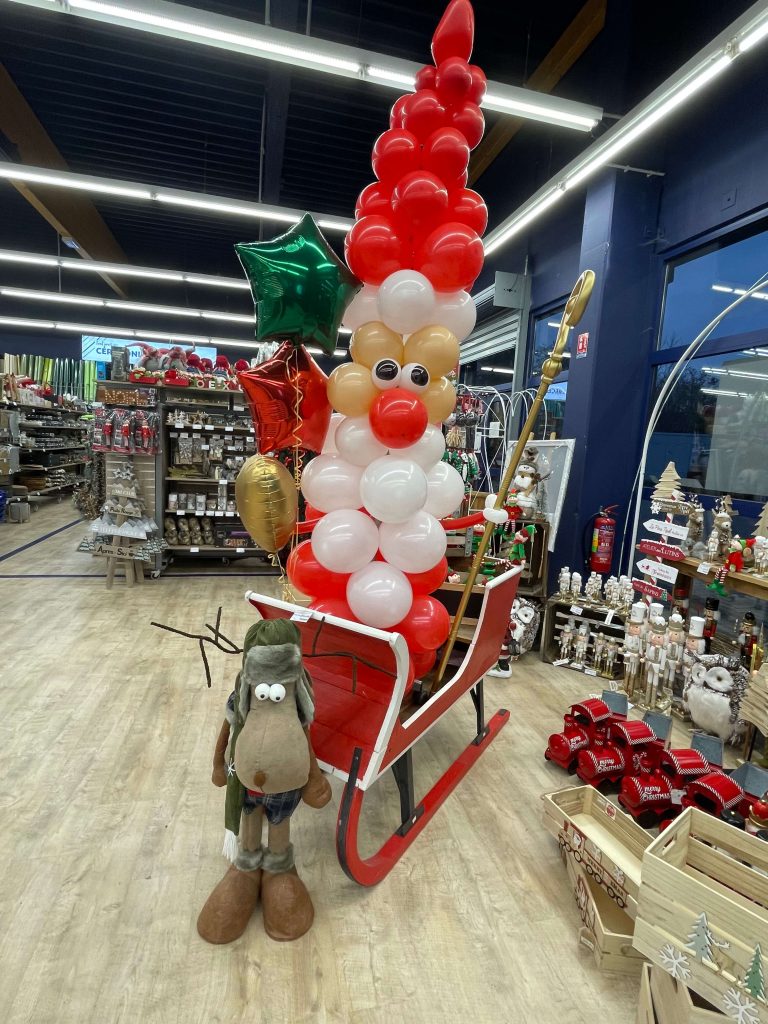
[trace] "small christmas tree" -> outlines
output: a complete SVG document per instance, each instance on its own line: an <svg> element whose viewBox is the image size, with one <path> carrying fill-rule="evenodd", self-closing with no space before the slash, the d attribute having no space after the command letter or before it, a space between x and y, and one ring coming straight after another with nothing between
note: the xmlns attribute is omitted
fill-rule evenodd
<svg viewBox="0 0 768 1024"><path fill-rule="evenodd" d="M651 500L655 502L665 500L679 500L682 496L680 489L681 485L681 480L673 462L670 461L660 477L654 490L651 496Z"/></svg>
<svg viewBox="0 0 768 1024"><path fill-rule="evenodd" d="M692 951L698 960L703 960L714 962L712 949L713 937L708 925L706 914L702 912L697 917L691 932L686 943L686 947Z"/></svg>
<svg viewBox="0 0 768 1024"><path fill-rule="evenodd" d="M762 509L754 530L752 536L756 538L759 537L768 538L768 502L767 500Z"/></svg>
<svg viewBox="0 0 768 1024"><path fill-rule="evenodd" d="M744 987L753 998L765 1000L765 984L762 963L761 948L758 943L755 947L753 958L744 980Z"/></svg>

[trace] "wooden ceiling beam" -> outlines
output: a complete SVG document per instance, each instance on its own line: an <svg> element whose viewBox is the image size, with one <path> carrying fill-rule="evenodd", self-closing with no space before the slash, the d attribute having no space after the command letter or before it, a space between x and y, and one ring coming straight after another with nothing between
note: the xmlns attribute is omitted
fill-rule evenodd
<svg viewBox="0 0 768 1024"><path fill-rule="evenodd" d="M84 258L106 262L126 263L130 262L99 212L87 195L73 190L62 190L35 184L11 180L11 184L45 219L60 236L72 238L77 244L79 254ZM65 160L4 66L0 63L0 130L16 148L20 162L54 170L71 170ZM101 275L105 282L120 296L126 295L121 286L106 273Z"/></svg>
<svg viewBox="0 0 768 1024"><path fill-rule="evenodd" d="M606 15L607 0L588 0L546 56L526 81L525 86L539 92L550 93L562 78L573 66L604 27ZM523 118L501 117L485 137L472 156L469 169L469 183L473 184L483 174L522 127L528 122Z"/></svg>

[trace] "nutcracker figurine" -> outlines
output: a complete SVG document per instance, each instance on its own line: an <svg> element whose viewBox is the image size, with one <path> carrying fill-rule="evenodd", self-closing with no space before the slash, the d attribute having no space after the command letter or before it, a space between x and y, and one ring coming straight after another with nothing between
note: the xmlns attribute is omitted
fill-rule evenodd
<svg viewBox="0 0 768 1024"><path fill-rule="evenodd" d="M573 664L577 667L583 669L586 661L588 648L589 634L588 625L584 622L579 626L575 641L575 647Z"/></svg>
<svg viewBox="0 0 768 1024"><path fill-rule="evenodd" d="M650 631L645 651L645 693L643 705L648 708L654 708L657 703L660 677L665 665L665 644L667 628L665 620L660 616L651 621Z"/></svg>
<svg viewBox="0 0 768 1024"><path fill-rule="evenodd" d="M741 663L748 668L751 667L751 662L753 650L756 642L756 622L754 613L748 610L745 614L741 624L738 640L740 649L740 653Z"/></svg>
<svg viewBox="0 0 768 1024"><path fill-rule="evenodd" d="M613 679L615 662L618 651L618 640L609 637L606 644L606 649L604 661L604 669L603 674L606 678Z"/></svg>
<svg viewBox="0 0 768 1024"><path fill-rule="evenodd" d="M640 601L632 605L629 622L626 627L624 643L621 649L624 660L624 687L629 697L633 696L638 676L640 661L644 648L645 619L647 608L644 602Z"/></svg>
<svg viewBox="0 0 768 1024"><path fill-rule="evenodd" d="M560 634L560 658L566 660L570 659L574 639L575 619L569 618L563 627Z"/></svg>
<svg viewBox="0 0 768 1024"><path fill-rule="evenodd" d="M705 618L698 616L692 616L689 623L689 631L685 642L682 659L683 693L685 692L690 683L694 665L705 652L706 648L706 640L704 636L704 631L706 624Z"/></svg>
<svg viewBox="0 0 768 1024"><path fill-rule="evenodd" d="M570 588L571 576L569 566L564 566L560 571L558 578L558 596L564 597L570 595Z"/></svg>
<svg viewBox="0 0 768 1024"><path fill-rule="evenodd" d="M705 640L705 653L711 653L712 640L716 634L718 622L720 618L719 605L719 599L708 597L705 600L705 606L704 613L705 623L703 636Z"/></svg>
<svg viewBox="0 0 768 1024"><path fill-rule="evenodd" d="M602 597L602 579L597 573L592 572L585 586L585 598L587 602L594 604L600 604Z"/></svg>
<svg viewBox="0 0 768 1024"><path fill-rule="evenodd" d="M570 593L571 598L578 599L581 597L581 591L582 579L581 574L577 572L573 572L571 576Z"/></svg>
<svg viewBox="0 0 768 1024"><path fill-rule="evenodd" d="M593 668L600 674L602 670L605 653L606 639L601 632L596 631L593 646Z"/></svg>
<svg viewBox="0 0 768 1024"><path fill-rule="evenodd" d="M682 662L682 658L685 642L685 635L684 624L682 616L675 612L669 617L665 642L665 659L663 677L663 687L670 700L673 696L675 679Z"/></svg>

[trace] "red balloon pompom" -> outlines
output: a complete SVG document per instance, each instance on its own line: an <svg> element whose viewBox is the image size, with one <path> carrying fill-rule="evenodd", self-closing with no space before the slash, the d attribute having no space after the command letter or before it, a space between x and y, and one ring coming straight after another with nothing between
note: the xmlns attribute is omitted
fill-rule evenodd
<svg viewBox="0 0 768 1024"><path fill-rule="evenodd" d="M447 188L437 176L428 171L420 170L404 176L395 187L392 194L392 209L399 224L404 225L410 232L413 227L426 226L436 226L445 216L449 201Z"/></svg>
<svg viewBox="0 0 768 1024"><path fill-rule="evenodd" d="M392 273L403 268L405 256L404 246L390 221L384 217L371 215L364 217L355 223L346 236L345 241L345 257L349 270L367 284L378 285Z"/></svg>
<svg viewBox="0 0 768 1024"><path fill-rule="evenodd" d="M390 129L379 136L374 145L372 155L372 168L379 181L392 186L405 174L418 169L420 160L420 144L411 132L400 129ZM409 95L406 100L413 98Z"/></svg>
<svg viewBox="0 0 768 1024"><path fill-rule="evenodd" d="M466 99L471 102L480 105L485 95L487 87L487 81L486 76L482 69L476 65L469 65L470 70L472 77L472 86L467 95Z"/></svg>
<svg viewBox="0 0 768 1024"><path fill-rule="evenodd" d="M428 278L436 290L444 291L469 290L482 269L484 254L483 244L476 232L465 225L457 222L450 222L435 229L427 238L421 247L416 259L416 268ZM361 276L357 271L351 268L357 276Z"/></svg>
<svg viewBox="0 0 768 1024"><path fill-rule="evenodd" d="M411 664L416 678L420 678L428 673L433 666L436 660L436 651L415 651L411 653Z"/></svg>
<svg viewBox="0 0 768 1024"><path fill-rule="evenodd" d="M469 146L463 134L456 128L441 128L434 132L425 143L422 156L422 167L439 177L449 188L462 187L466 182L466 176L460 184L462 175L466 175L470 152Z"/></svg>
<svg viewBox="0 0 768 1024"><path fill-rule="evenodd" d="M345 599L336 597L325 597L311 602L309 608L324 614L328 614L354 622L360 621L354 615Z"/></svg>
<svg viewBox="0 0 768 1024"><path fill-rule="evenodd" d="M431 49L435 65L440 66L447 58L456 56L468 61L472 51L474 32L474 15L472 6L469 0L451 0L434 32Z"/></svg>
<svg viewBox="0 0 768 1024"><path fill-rule="evenodd" d="M314 555L310 540L305 540L295 547L289 556L286 565L286 572L291 583L303 593L315 597L321 595L325 597L345 597L349 575L332 572L319 563Z"/></svg>
<svg viewBox="0 0 768 1024"><path fill-rule="evenodd" d="M376 181L365 187L359 195L355 208L355 219L360 219L364 216L372 215L388 217L391 212L391 190Z"/></svg>
<svg viewBox="0 0 768 1024"><path fill-rule="evenodd" d="M432 65L424 65L417 73L415 77L415 87L416 91L427 89L435 89L436 68Z"/></svg>
<svg viewBox="0 0 768 1024"><path fill-rule="evenodd" d="M460 189L450 195L449 202L448 219L457 221L466 225L481 236L487 227L488 215L487 208L481 196L476 192L470 189Z"/></svg>
<svg viewBox="0 0 768 1024"><path fill-rule="evenodd" d="M416 443L423 434L428 424L428 414L426 408L416 394L405 389L397 387L382 393L373 403L369 412L369 421L372 433L380 443L391 449L404 448Z"/></svg>
<svg viewBox="0 0 768 1024"><path fill-rule="evenodd" d="M402 129L402 122L403 106L405 102L410 94L406 94L397 99L391 108L389 121L391 129Z"/></svg>
<svg viewBox="0 0 768 1024"><path fill-rule="evenodd" d="M440 586L447 578L449 567L447 560L444 556L433 568L421 573L404 573L411 584L414 595L423 595L430 594Z"/></svg>
<svg viewBox="0 0 768 1024"><path fill-rule="evenodd" d="M466 102L459 107L452 110L450 116L450 125L458 129L464 136L470 148L473 149L478 145L482 138L484 130L484 118L482 112L477 104L470 102Z"/></svg>
<svg viewBox="0 0 768 1024"><path fill-rule="evenodd" d="M469 64L460 57L450 57L440 64L436 72L435 89L442 103L448 106L453 106L464 102L473 86L473 76Z"/></svg>
<svg viewBox="0 0 768 1024"><path fill-rule="evenodd" d="M402 108L402 118L403 128L421 140L427 139L435 130L448 124L448 113L433 90L425 89L408 96Z"/></svg>
<svg viewBox="0 0 768 1024"><path fill-rule="evenodd" d="M419 652L434 651L444 643L450 632L450 617L445 607L433 597L420 595L415 597L408 615L399 623L391 628L391 632L399 632L405 639L411 652Z"/></svg>

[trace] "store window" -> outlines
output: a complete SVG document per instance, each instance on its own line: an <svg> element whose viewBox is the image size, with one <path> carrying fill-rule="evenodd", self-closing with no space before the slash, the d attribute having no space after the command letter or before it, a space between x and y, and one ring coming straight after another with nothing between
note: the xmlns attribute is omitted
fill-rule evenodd
<svg viewBox="0 0 768 1024"><path fill-rule="evenodd" d="M563 305L536 317L533 324L530 374L528 382L529 388L534 389L539 386L541 379L541 368L554 346L558 330L565 307ZM534 436L544 439L557 439L562 437L562 426L567 396L568 380L568 362L567 357L564 363L565 369L558 376L549 389L534 428ZM570 349L570 339L566 351Z"/></svg>
<svg viewBox="0 0 768 1024"><path fill-rule="evenodd" d="M539 380L543 363L553 348L564 309L564 305L534 319L530 375ZM569 351L570 341L565 350Z"/></svg>
<svg viewBox="0 0 768 1024"><path fill-rule="evenodd" d="M662 323L659 338L659 349L686 347L708 323L742 292L754 284L768 269L768 231L762 230L748 236L715 243L668 264ZM768 287L749 298L723 320L709 337L713 340L764 330L768 342Z"/></svg>

